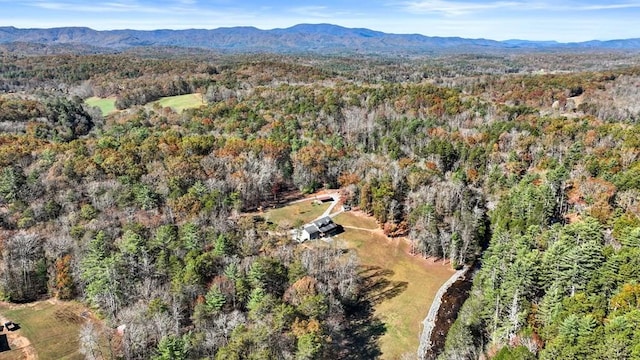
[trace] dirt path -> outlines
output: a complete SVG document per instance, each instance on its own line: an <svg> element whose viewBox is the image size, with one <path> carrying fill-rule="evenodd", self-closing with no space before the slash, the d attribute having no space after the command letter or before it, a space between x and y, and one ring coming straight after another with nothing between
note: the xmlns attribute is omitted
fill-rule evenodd
<svg viewBox="0 0 640 360"><path fill-rule="evenodd" d="M332 217L337 215L340 213L331 214L335 206L339 203L340 199L340 194L336 192L337 193L331 193L326 195L330 196L333 200L327 210L325 210L325 211L321 217L332 216Z"/></svg>
<svg viewBox="0 0 640 360"><path fill-rule="evenodd" d="M312 194L284 203L283 206L287 206L303 202L308 201L316 200L318 197L329 196L333 198L335 200L340 198L339 193L333 190L322 190Z"/></svg>
<svg viewBox="0 0 640 360"><path fill-rule="evenodd" d="M307 201L312 201L316 199L321 196L327 196L333 199L330 205L318 219L328 216L332 217L337 215L341 212L331 213L336 205L339 203L341 198L339 192L332 192L322 191L306 197L301 199L295 200L288 203L284 206L287 206Z"/></svg>
<svg viewBox="0 0 640 360"><path fill-rule="evenodd" d="M346 225L342 228L348 229L364 231L371 232L378 232L379 229L374 229L358 227L350 226L346 226Z"/></svg>
<svg viewBox="0 0 640 360"><path fill-rule="evenodd" d="M38 359L37 354L29 339L21 334L21 330L9 331L5 328L2 334L6 333L11 350L6 352L0 353L0 360L10 359L13 360L34 360ZM3 324L8 321L1 313L0 316L0 323Z"/></svg>

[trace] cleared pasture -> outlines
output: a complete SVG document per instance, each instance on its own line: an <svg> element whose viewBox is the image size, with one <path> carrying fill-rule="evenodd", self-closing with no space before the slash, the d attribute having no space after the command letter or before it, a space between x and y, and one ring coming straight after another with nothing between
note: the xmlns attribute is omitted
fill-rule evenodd
<svg viewBox="0 0 640 360"><path fill-rule="evenodd" d="M288 228L297 226L308 223L316 219L323 214L326 209L330 206L330 202L324 203L316 203L312 199L298 202L283 207L270 210L264 213L265 219L274 223L284 228Z"/></svg>
<svg viewBox="0 0 640 360"><path fill-rule="evenodd" d="M186 109L201 107L204 103L201 94L196 93L194 94L190 94L167 97L165 97L151 103L152 106L156 104L162 107L168 107L172 109L177 112L181 112Z"/></svg>
<svg viewBox="0 0 640 360"><path fill-rule="evenodd" d="M379 339L383 359L398 359L407 354L415 356L419 343L419 337L422 330L421 324L426 316L438 290L455 272L449 265L409 254L409 245L405 239L391 239L385 236L380 229L374 231L354 229L348 227L369 228L374 220L356 213L346 212L335 218L336 223L345 226L345 232L337 236L335 246L354 249L358 255L362 266L361 275L367 279L370 299L374 305L375 313L386 326L386 333Z"/></svg>
<svg viewBox="0 0 640 360"><path fill-rule="evenodd" d="M90 106L99 108L103 116L108 115L116 111L115 102L115 98L110 97L110 98L91 97L87 99L86 98L85 103Z"/></svg>
<svg viewBox="0 0 640 360"><path fill-rule="evenodd" d="M86 358L80 351L79 333L82 327L87 321L95 321L88 318L89 314L81 304L73 302L63 302L51 300L19 305L0 303L0 315L5 319L19 324L20 329L16 331L14 336L20 336L28 339L31 345L20 344L12 346L12 350L0 354L0 360L32 359L35 353L39 359L53 359L80 360ZM104 346L105 339L100 339L102 347L94 349L95 353L100 353L107 358L109 349ZM4 333L8 333L5 329Z"/></svg>
<svg viewBox="0 0 640 360"><path fill-rule="evenodd" d="M404 239L391 239L385 236L373 218L357 211L341 213L333 218L336 223L342 225L345 231L333 238L333 243L329 244L323 241L311 241L308 245L321 247L332 246L348 249L353 249L357 252L361 265L361 276L366 279L369 299L374 304L374 313L385 325L385 333L380 337L379 342L383 359L398 359L407 354L411 357L416 354L422 329L422 322L426 316L438 290L455 272L450 265L442 262L410 255L408 242ZM291 225L309 222L317 217L327 208L328 204L315 205L310 201L303 201L266 212L263 217L279 225L286 224Z"/></svg>

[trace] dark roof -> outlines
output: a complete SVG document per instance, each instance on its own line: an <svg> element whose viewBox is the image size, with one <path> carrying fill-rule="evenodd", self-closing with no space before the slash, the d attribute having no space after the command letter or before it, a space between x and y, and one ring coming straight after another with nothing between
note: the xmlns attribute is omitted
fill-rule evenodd
<svg viewBox="0 0 640 360"><path fill-rule="evenodd" d="M313 222L314 225L318 228L320 232L325 233L331 232L337 228L337 225L333 222L331 218L327 216L324 217L319 219Z"/></svg>
<svg viewBox="0 0 640 360"><path fill-rule="evenodd" d="M320 227L319 228L320 232L325 233L329 233L337 228L337 226L335 223L331 223L324 226Z"/></svg>
<svg viewBox="0 0 640 360"><path fill-rule="evenodd" d="M308 234L312 234L320 232L321 231L317 229L319 228L313 225L309 225L309 226L304 227L304 232L305 230Z"/></svg>
<svg viewBox="0 0 640 360"><path fill-rule="evenodd" d="M323 217L314 221L313 223L319 228L327 225L333 223L332 219L330 217L326 216L324 217Z"/></svg>

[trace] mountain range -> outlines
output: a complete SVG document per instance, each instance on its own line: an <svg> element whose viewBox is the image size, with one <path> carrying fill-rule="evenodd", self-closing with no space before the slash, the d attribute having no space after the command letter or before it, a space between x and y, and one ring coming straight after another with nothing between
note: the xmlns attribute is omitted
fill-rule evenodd
<svg viewBox="0 0 640 360"><path fill-rule="evenodd" d="M315 53L330 54L351 53L374 54L424 54L440 52L476 52L520 50L546 50L561 49L586 50L590 49L640 51L640 38L604 41L592 41L572 43L561 43L553 41L546 41L469 39L457 37L433 37L416 34L391 34L363 28L349 28L328 24L301 24L283 29L262 30L252 27L242 27L220 28L210 30L198 29L176 30L117 30L99 31L84 27L70 27L43 29L21 29L13 27L0 27L0 44L19 43L50 45L81 46L114 50L122 50L135 47L177 47L210 49L221 52L242 53Z"/></svg>

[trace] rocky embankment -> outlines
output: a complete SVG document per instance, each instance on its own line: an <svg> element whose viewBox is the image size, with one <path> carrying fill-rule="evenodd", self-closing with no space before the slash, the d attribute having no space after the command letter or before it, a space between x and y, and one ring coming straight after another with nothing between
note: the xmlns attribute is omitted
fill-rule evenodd
<svg viewBox="0 0 640 360"><path fill-rule="evenodd" d="M428 360L435 359L444 347L447 333L457 316L458 311L468 296L472 284L471 277L473 272L469 266L465 266L464 268L456 272L439 290L432 304L429 312L423 323L423 330L420 340L420 344L417 355L419 359Z"/></svg>

